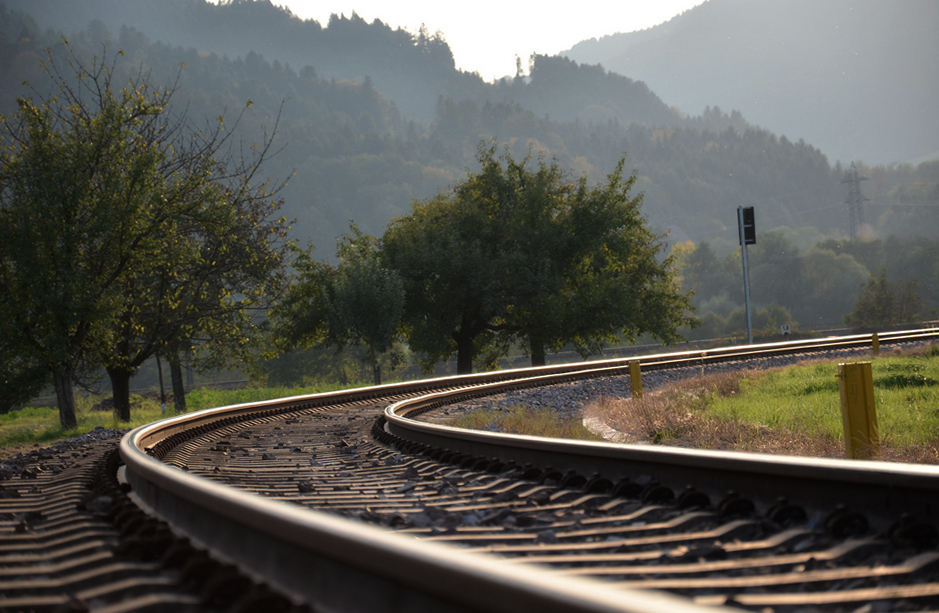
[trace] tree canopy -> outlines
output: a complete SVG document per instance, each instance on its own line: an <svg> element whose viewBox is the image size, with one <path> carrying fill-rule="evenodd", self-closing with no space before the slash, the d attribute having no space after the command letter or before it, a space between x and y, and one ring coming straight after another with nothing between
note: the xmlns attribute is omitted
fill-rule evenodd
<svg viewBox="0 0 939 613"><path fill-rule="evenodd" d="M879 276L872 275L861 288L855 309L844 316L844 323L853 328L876 330L900 324L915 322L922 318L925 314L924 304L918 293L918 281L914 279L902 279L892 283L888 282L886 269L882 269Z"/></svg>
<svg viewBox="0 0 939 613"><path fill-rule="evenodd" d="M72 384L81 371L105 366L111 376L120 417L129 419L126 382L143 360L163 347L202 335L225 347L248 343L246 306L261 304L282 265L281 248L287 223L270 218L279 205L256 174L270 147L269 139L248 153L229 151L230 135L221 124L201 129L167 107L174 88L160 88L140 72L119 90L114 84L111 67L99 58L87 65L71 53L65 70L50 51L45 66L54 93L20 98L18 115L3 119L0 158L0 306L5 315L3 323L4 351L17 354L18 374L3 384L5 389L28 374L52 373L63 428L76 426ZM3 393L8 402L16 395Z"/></svg>
<svg viewBox="0 0 939 613"><path fill-rule="evenodd" d="M629 196L636 177L623 178L623 159L603 184L590 188L585 177L574 179L556 164L529 156L519 162L491 145L479 147L477 158L481 168L451 190L424 202L414 202L412 213L392 221L382 239L382 252L390 267L398 271L405 285L404 327L411 348L423 355L425 368L456 353L459 373L472 372L473 362L504 354L511 342L519 341L527 348L535 364L543 364L545 353L571 342L584 354L598 351L603 342L622 334L630 338L647 331L664 340L675 339L677 327L694 321L686 314L691 304L672 281L670 260L656 260L662 245L645 225L640 210L641 196Z"/></svg>
<svg viewBox="0 0 939 613"><path fill-rule="evenodd" d="M303 251L297 250L294 266L297 274L283 301L273 312L279 341L283 349L322 346L341 350L348 345L361 345L365 350L363 361L371 367L375 385L381 384L380 356L391 351L400 334L400 324L405 295L402 281L397 272L386 267L381 259L379 240L363 233L353 223L350 235L342 236L338 245L339 266L314 260L312 247Z"/></svg>

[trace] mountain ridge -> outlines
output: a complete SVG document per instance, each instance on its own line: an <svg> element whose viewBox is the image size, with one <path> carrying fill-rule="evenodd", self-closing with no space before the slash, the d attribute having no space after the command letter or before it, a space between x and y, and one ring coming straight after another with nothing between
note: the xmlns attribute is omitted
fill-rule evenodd
<svg viewBox="0 0 939 613"><path fill-rule="evenodd" d="M694 115L708 105L739 110L751 121L792 139L803 138L819 147L833 159L886 163L913 159L935 152L939 143L939 113L934 102L939 96L939 80L931 63L939 56L939 3L922 0L898 0L888 3L871 0L830 0L822 4L810 0L709 0L653 28L584 41L559 54L581 63L601 64L607 70L644 82L666 102Z"/></svg>

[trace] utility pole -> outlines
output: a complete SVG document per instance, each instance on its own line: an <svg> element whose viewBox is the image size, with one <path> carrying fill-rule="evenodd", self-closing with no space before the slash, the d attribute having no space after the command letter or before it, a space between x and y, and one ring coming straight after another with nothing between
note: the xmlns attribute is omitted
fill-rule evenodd
<svg viewBox="0 0 939 613"><path fill-rule="evenodd" d="M744 285L748 339L748 344L753 344L753 339L750 296L749 277L747 251L747 245L756 243L755 236L755 219L753 207L744 208L739 205L737 211L739 238L742 255Z"/></svg>
<svg viewBox="0 0 939 613"><path fill-rule="evenodd" d="M867 180L867 177L860 176L856 165L852 162L850 169L841 183L847 183L849 187L848 195L845 201L848 207L849 213L849 233L852 240L858 239L858 230L864 224L861 204L868 199L862 197L860 186L860 181Z"/></svg>

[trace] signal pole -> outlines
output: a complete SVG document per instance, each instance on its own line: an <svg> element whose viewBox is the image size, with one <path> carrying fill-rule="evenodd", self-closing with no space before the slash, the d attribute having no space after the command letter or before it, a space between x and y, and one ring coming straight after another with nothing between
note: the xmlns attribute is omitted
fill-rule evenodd
<svg viewBox="0 0 939 613"><path fill-rule="evenodd" d="M755 235L755 219L753 207L745 207L738 206L737 212L739 237L742 255L744 285L748 338L748 344L753 344L753 338L751 312L749 278L747 252L747 244L756 244Z"/></svg>
<svg viewBox="0 0 939 613"><path fill-rule="evenodd" d="M848 206L849 216L849 228L850 238L855 241L858 237L858 230L864 224L861 204L868 199L862 197L860 186L860 181L867 180L867 177L860 176L856 165L852 162L850 169L841 183L847 183L849 187L849 191L845 202Z"/></svg>

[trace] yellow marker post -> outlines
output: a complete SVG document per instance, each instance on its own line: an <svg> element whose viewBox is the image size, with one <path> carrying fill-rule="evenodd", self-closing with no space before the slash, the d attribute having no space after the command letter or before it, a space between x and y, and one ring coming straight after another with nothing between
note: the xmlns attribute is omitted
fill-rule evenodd
<svg viewBox="0 0 939 613"><path fill-rule="evenodd" d="M877 426L871 364L870 362L849 363L838 364L838 373L845 437L846 459L875 459L879 457L880 449L880 442Z"/></svg>
<svg viewBox="0 0 939 613"><path fill-rule="evenodd" d="M873 355L877 356L880 352L880 348L879 337L877 333L872 333L872 351Z"/></svg>
<svg viewBox="0 0 939 613"><path fill-rule="evenodd" d="M639 361L632 361L629 363L631 382L631 392L632 398L642 398L643 392L641 374Z"/></svg>

